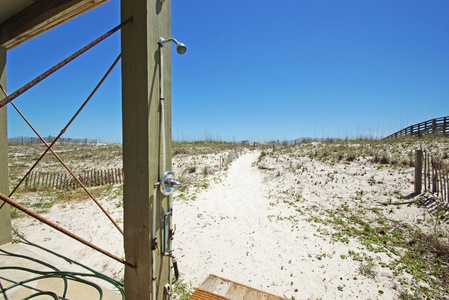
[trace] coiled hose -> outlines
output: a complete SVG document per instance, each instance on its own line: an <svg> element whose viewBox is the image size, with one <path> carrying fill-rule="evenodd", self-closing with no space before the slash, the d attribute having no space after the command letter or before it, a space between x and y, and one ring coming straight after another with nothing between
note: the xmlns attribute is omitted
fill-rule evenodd
<svg viewBox="0 0 449 300"><path fill-rule="evenodd" d="M37 276L18 282L0 276L1 279L12 284L5 286L0 284L1 292L6 300L8 300L7 292L19 287L28 288L37 291L23 299L24 300L32 299L41 296L45 295L57 300L66 299L69 286L69 281L75 281L89 286L97 290L100 300L103 300L103 290L99 285L84 278L93 278L102 280L116 288L121 294L123 300L125 299L124 288L124 284L112 278L98 272L78 262L72 260L64 256L29 241L22 236L13 228L14 233L20 238L20 242L30 246L35 247L62 259L70 263L81 267L90 273L73 272L63 271L48 263L29 256L19 254L0 249L0 255L6 255L32 261L48 268L52 271L40 271L28 268L17 266L5 266L0 267L0 270L12 270L30 273ZM60 278L63 282L64 287L61 295L57 295L56 292L39 290L26 284L39 280L47 279L49 278Z"/></svg>

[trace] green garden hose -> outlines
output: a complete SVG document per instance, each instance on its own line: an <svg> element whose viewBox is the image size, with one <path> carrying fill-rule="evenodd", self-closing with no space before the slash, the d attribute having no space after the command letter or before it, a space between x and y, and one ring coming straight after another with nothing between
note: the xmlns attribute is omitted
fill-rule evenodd
<svg viewBox="0 0 449 300"><path fill-rule="evenodd" d="M12 253L2 249L0 249L0 255L4 255L16 257L31 261L51 269L51 271L42 271L16 266L10 266L0 267L0 270L12 270L34 274L36 275L32 278L31 278L17 282L1 277L0 278L11 283L9 286L0 285L1 294L4 296L5 300L8 300L7 292L19 287L23 287L36 290L36 292L22 299L25 300L32 299L41 296L48 296L57 300L65 299L68 292L69 285L69 281L74 281L91 287L98 291L99 300L103 300L103 289L97 284L87 279L92 278L100 279L114 286L121 294L123 300L125 299L124 290L124 285L120 282L96 271L82 264L29 241L22 236L13 228L14 233L20 238L20 242L40 249L58 257L70 263L81 267L88 271L87 273L77 272L62 271L50 264L32 257L15 253ZM63 290L62 295L58 296L55 292L49 291L42 291L26 285L28 283L49 278L59 278L63 280Z"/></svg>

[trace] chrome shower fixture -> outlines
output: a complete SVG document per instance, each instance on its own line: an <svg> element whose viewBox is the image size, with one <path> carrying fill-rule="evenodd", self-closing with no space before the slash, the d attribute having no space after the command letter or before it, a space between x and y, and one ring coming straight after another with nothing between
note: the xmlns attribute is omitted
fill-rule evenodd
<svg viewBox="0 0 449 300"><path fill-rule="evenodd" d="M176 45L176 49L179 55L180 54L184 54L187 50L186 46L182 43L178 42L177 40L173 38L165 39L162 36L159 40L159 43L161 47L163 47L165 43L172 42L174 42Z"/></svg>

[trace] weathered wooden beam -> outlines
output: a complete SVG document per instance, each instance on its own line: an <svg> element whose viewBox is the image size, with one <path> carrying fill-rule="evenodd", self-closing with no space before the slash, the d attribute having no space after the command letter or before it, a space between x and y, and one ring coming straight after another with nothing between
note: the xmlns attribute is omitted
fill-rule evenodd
<svg viewBox="0 0 449 300"><path fill-rule="evenodd" d="M7 114L6 107L0 108L0 193L9 194L8 159L7 124ZM12 238L11 233L11 229L10 206L2 201L0 200L0 221L0 245L10 242ZM6 49L0 46L0 83L6 91ZM5 97L5 96L0 88L0 100Z"/></svg>
<svg viewBox="0 0 449 300"><path fill-rule="evenodd" d="M108 0L41 0L35 2L7 20L0 25L0 45L9 50L32 38L41 34L89 10L108 1Z"/></svg>
<svg viewBox="0 0 449 300"><path fill-rule="evenodd" d="M160 181L163 171L162 138L161 129L160 82L159 77L160 71L158 42L160 37L170 37L170 14L171 4L170 0L121 0L121 19L126 20L132 16L133 22L121 30L122 68L122 115L123 129L124 213L124 243L126 260L137 267L135 268L125 267L125 298L135 300L157 300L169 297L164 292L164 285L169 282L169 258L161 254L156 255L157 249L152 250L152 238L156 238L159 246L162 250L162 232L163 216L168 208L167 199L163 197L158 188L154 194L154 184ZM165 121L167 128L165 140L167 153L171 154L171 79L171 52L166 50L164 63ZM171 166L171 155L167 155L165 165ZM153 207L154 196L157 200ZM153 227L156 233L153 237Z"/></svg>

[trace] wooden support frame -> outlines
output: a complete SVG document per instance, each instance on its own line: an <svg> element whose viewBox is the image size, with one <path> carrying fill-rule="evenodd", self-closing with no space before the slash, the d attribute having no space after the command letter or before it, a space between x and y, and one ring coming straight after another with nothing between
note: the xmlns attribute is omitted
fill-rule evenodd
<svg viewBox="0 0 449 300"><path fill-rule="evenodd" d="M137 268L125 267L125 298L134 300L163 299L167 297L164 291L164 285L169 282L169 258L160 253L156 257L154 274L152 270L152 245L153 211L156 210L156 237L160 248L162 248L162 232L163 214L168 210L168 200L156 188L157 198L156 207L152 207L154 192L154 184L158 182L165 170L162 170L161 119L159 69L159 50L158 43L160 37L170 37L170 0L121 0L121 20L133 17L133 22L122 29L122 96L124 199L124 243L126 260ZM170 51L165 51L164 56L164 71L165 75L164 86L165 99L164 118L166 129L166 165L171 167L171 58ZM153 278L158 286L153 290Z"/></svg>
<svg viewBox="0 0 449 300"><path fill-rule="evenodd" d="M5 194L9 194L9 186L8 163L8 150L7 127L7 114L6 107L0 108L0 193ZM0 245L11 242L12 238L11 231L11 227L10 206L6 203L0 211ZM6 89L6 49L0 46L0 84ZM4 98L5 96L0 90L0 100ZM0 199L0 206L4 204Z"/></svg>
<svg viewBox="0 0 449 300"><path fill-rule="evenodd" d="M28 40L49 30L75 17L108 1L109 0L46 0L44 1L36 1L31 5L27 7L20 12L4 22L0 26L0 45L8 50L13 48Z"/></svg>
<svg viewBox="0 0 449 300"><path fill-rule="evenodd" d="M121 0L121 20L125 21L132 17L134 22L122 29L122 94L124 187L124 237L125 260L131 264L125 267L125 294L127 299L163 299L168 297L164 290L165 283L170 282L169 273L170 258L159 254L153 263L152 258L151 234L153 226L153 212L156 211L156 237L162 245L162 223L164 214L168 209L168 199L157 190L157 205L153 208L151 204L155 196L153 188L166 170L162 170L163 165L171 166L171 52L166 50L164 65L164 87L165 101L164 116L165 124L161 125L160 106L160 84L159 79L160 69L158 41L160 37L171 38L170 23L171 5L170 0ZM4 65L6 65L6 51L80 14L101 4L108 0L47 0L37 1L0 25L0 61L3 65L1 79L4 84ZM6 123L6 106L0 112L0 189L4 194L8 194L7 142ZM0 218L0 234L7 232L11 235L10 218ZM162 164L161 126L165 126L166 161ZM3 208L1 213L9 214L9 209ZM158 283L156 289L152 288L154 281ZM5 220L9 221L9 226L3 224ZM153 273L152 264L156 266Z"/></svg>

